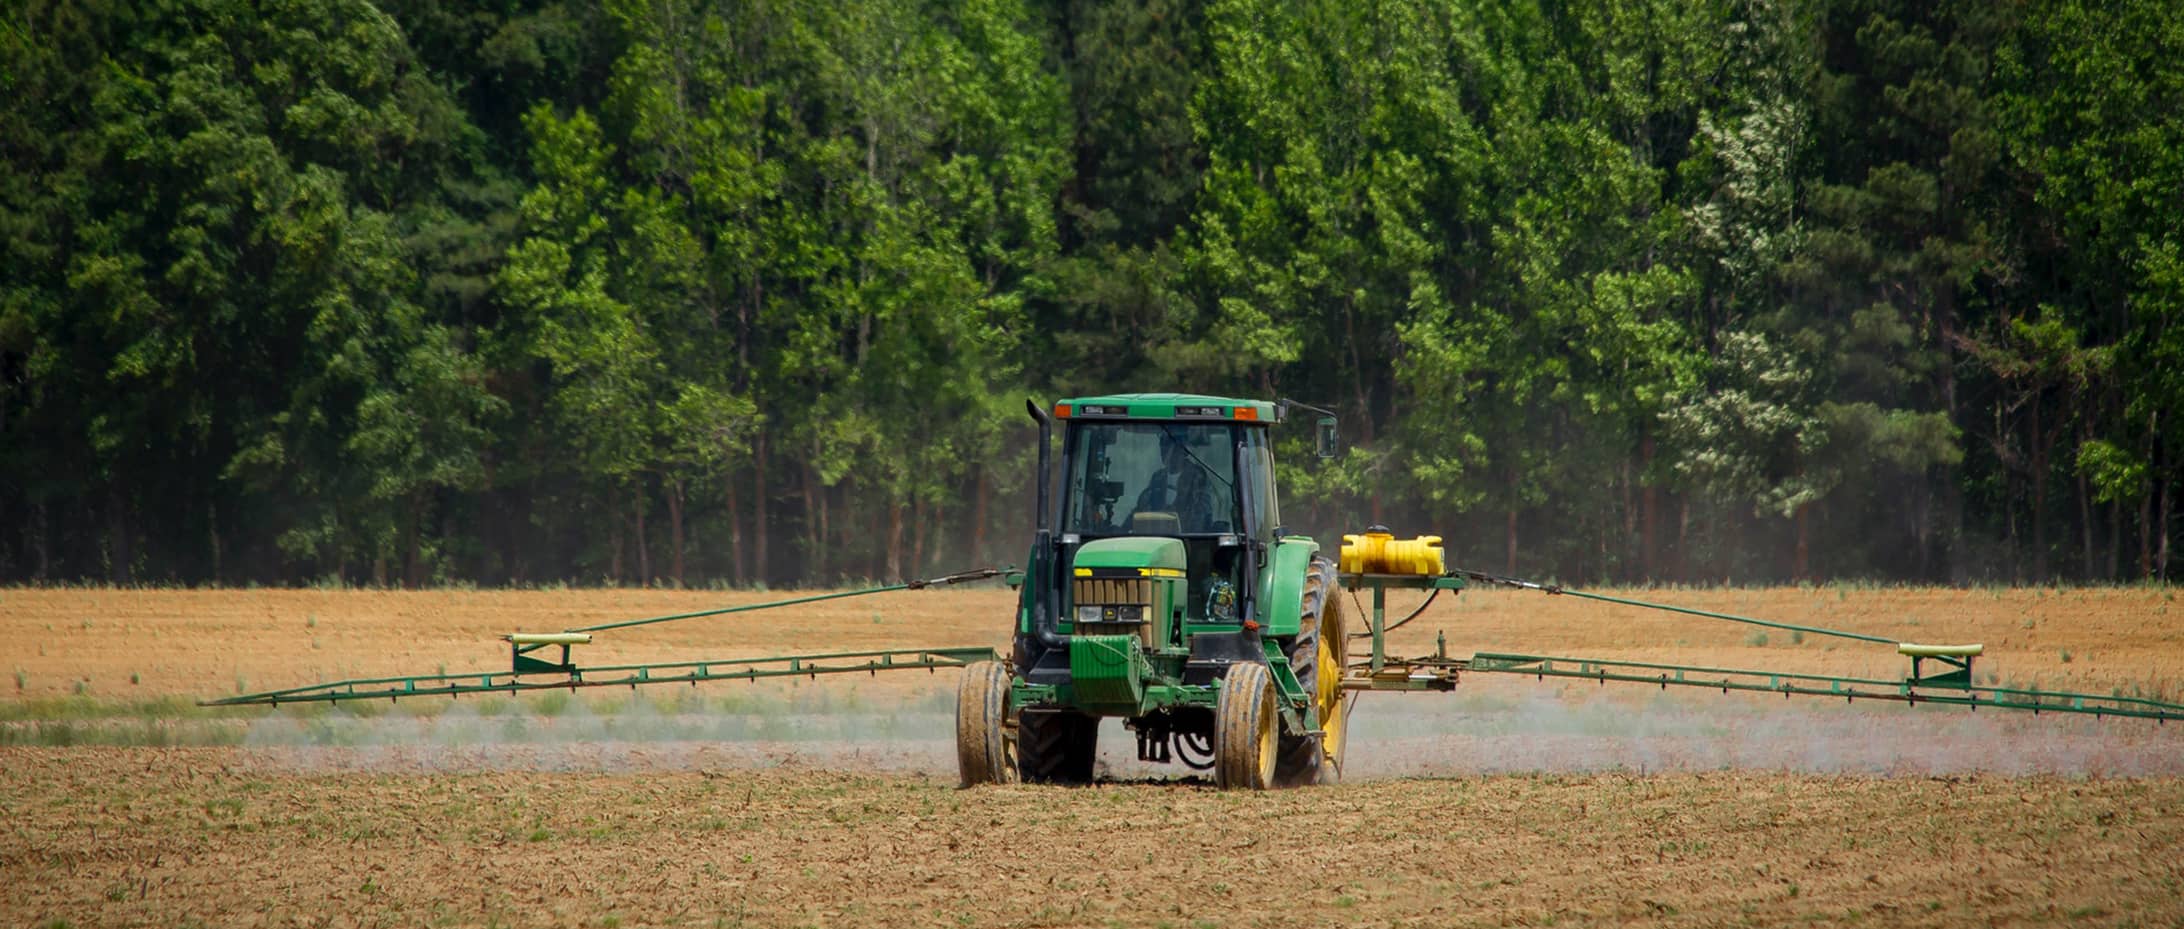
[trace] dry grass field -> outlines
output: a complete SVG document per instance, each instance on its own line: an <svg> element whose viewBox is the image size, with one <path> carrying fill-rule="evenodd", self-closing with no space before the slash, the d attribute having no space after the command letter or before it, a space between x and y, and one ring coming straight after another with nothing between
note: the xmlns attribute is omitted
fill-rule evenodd
<svg viewBox="0 0 2184 929"><path fill-rule="evenodd" d="M0 669L13 674L13 695L30 698L87 694L107 701L265 690L339 677L504 668L507 654L496 636L780 599L788 594L638 590L498 591L221 591L0 589ZM1983 663L2003 680L2105 692L2121 685L2184 695L2184 607L2173 590L1819 589L1634 591L1637 598L1923 642L1985 642ZM1451 652L1498 651L1890 676L1901 661L1887 648L1709 620L1524 591L1488 590L1442 599L1425 616L1391 637L1391 651L1423 654L1445 632ZM952 645L1005 645L1014 600L1006 588L991 587L892 593L603 633L584 653L592 663L750 656L793 652ZM1390 614L1409 613L1419 595L1393 591Z"/></svg>
<svg viewBox="0 0 2184 929"><path fill-rule="evenodd" d="M1453 694L1362 701L1347 784L1250 796L1222 793L1133 763L1118 731L1102 735L1105 783L1089 788L954 788L945 674L862 678L326 709L200 711L189 700L344 676L503 667L507 652L494 636L768 599L770 594L642 591L465 592L0 590L0 793L0 926L719 926L1409 926L1657 923L1681 925L2184 926L2184 726L2071 718L1470 678ZM1987 643L1982 679L2178 698L2184 678L2184 618L2169 591L1819 589L1653 591L1634 596L1920 641ZM1474 591L1441 603L1394 639L1397 652L1496 650L1884 676L1903 673L1889 649L1523 592ZM669 660L876 647L1002 644L1010 593L987 589L902 593L607 633L587 653L592 662Z"/></svg>

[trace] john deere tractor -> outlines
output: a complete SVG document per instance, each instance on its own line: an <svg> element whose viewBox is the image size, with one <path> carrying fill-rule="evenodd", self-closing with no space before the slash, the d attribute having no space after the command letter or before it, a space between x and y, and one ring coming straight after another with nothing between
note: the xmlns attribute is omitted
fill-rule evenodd
<svg viewBox="0 0 2184 929"><path fill-rule="evenodd" d="M1007 660L968 666L959 686L956 737L964 785L1013 781L1074 783L1092 780L1100 719L1122 718L1141 760L1207 770L1221 787L1260 788L1330 781L1341 771L1348 704L1342 682L1347 636L1335 592L1336 568L1313 539L1287 532L1280 514L1269 431L1301 405L1184 394L1130 394L1062 400L1049 411L1030 403L1039 430L1036 531L1020 588L1012 653ZM1063 424L1059 501L1053 495L1052 430ZM1320 454L1332 455L1336 422L1317 410Z"/></svg>

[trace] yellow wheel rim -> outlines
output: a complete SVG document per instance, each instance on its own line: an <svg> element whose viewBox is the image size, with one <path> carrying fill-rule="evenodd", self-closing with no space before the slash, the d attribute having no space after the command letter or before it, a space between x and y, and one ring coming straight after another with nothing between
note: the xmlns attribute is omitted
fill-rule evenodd
<svg viewBox="0 0 2184 929"><path fill-rule="evenodd" d="M1345 718L1341 685L1343 670L1340 657L1336 654L1327 637L1323 635L1318 644L1318 653L1316 681L1318 712L1323 735L1321 746L1324 762L1338 762L1342 758ZM1335 634L1342 634L1338 627Z"/></svg>
<svg viewBox="0 0 2184 929"><path fill-rule="evenodd" d="M1262 700L1262 710L1260 717L1256 758L1259 769L1259 780L1263 785L1272 783L1276 757L1277 714L1273 699L1273 691L1270 685Z"/></svg>

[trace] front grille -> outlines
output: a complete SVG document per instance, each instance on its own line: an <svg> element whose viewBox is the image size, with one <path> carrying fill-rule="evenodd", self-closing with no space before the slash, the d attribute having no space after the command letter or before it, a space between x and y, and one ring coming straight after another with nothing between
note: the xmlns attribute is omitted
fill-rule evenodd
<svg viewBox="0 0 2184 929"><path fill-rule="evenodd" d="M1075 580L1074 602L1079 605L1151 605L1151 579L1141 578L1111 579L1084 578Z"/></svg>
<svg viewBox="0 0 2184 929"><path fill-rule="evenodd" d="M1081 578L1074 581L1074 604L1078 606L1140 606L1145 620L1126 622L1076 622L1073 628L1076 633L1088 635L1129 635L1137 637L1146 648L1151 649L1153 632L1151 622L1152 580L1143 578L1108 579L1098 578Z"/></svg>

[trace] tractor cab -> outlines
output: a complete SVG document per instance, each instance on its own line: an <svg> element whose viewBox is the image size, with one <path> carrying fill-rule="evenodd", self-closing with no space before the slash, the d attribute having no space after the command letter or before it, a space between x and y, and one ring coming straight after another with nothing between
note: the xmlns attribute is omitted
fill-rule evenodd
<svg viewBox="0 0 2184 929"><path fill-rule="evenodd" d="M1204 419L1097 419L1072 416L1065 432L1061 535L1064 548L1081 555L1089 545L1096 562L1108 551L1147 551L1142 540L1164 539L1180 541L1181 563L1113 566L1183 570L1185 581L1184 617L1213 622L1240 622L1244 598L1237 592L1250 584L1246 554L1269 543L1279 522L1266 426L1255 420L1237 421L1227 407L1207 407Z"/></svg>
<svg viewBox="0 0 2184 929"><path fill-rule="evenodd" d="M1255 604L1247 592L1256 579L1258 565L1279 524L1268 428L1280 418L1275 404L1178 394L1136 394L1063 401L1054 410L1064 422L1060 542L1073 576L1089 578L1130 569L1179 573L1181 592L1165 617L1149 617L1146 646L1186 647L1185 630L1190 624L1240 624ZM1092 621L1096 605L1073 596L1069 621Z"/></svg>
<svg viewBox="0 0 2184 929"><path fill-rule="evenodd" d="M1287 404L1186 394L1127 394L1062 400L1041 420L1062 426L1060 469L1040 468L1042 530L1033 552L1017 649L1018 664L1032 681L1072 680L1062 644L1067 636L1124 635L1138 639L1142 653L1181 678L1194 655L1201 665L1257 653L1254 633L1268 624L1266 575L1282 534L1269 429L1282 421ZM1060 494L1050 512L1046 484L1052 480Z"/></svg>
<svg viewBox="0 0 2184 929"><path fill-rule="evenodd" d="M1238 485L1239 472L1250 472L1256 461L1239 461L1239 446L1258 438L1255 428L1249 440L1240 426L1181 422L1090 422L1073 423L1066 434L1068 471L1063 531L1095 535L1216 536L1241 532L1244 508Z"/></svg>

